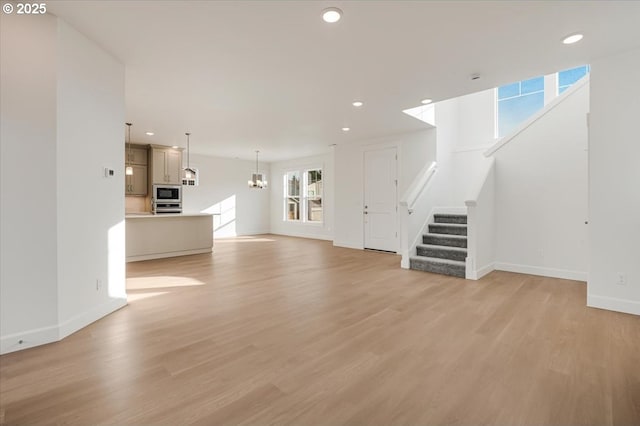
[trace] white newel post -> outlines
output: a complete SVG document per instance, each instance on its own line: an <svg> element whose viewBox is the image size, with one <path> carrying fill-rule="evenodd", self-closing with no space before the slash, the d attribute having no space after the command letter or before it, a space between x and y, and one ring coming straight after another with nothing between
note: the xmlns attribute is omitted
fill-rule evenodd
<svg viewBox="0 0 640 426"><path fill-rule="evenodd" d="M405 269L409 269L410 265L409 242L409 215L410 215L408 207L405 203L400 203L400 211L401 231L400 236L401 262L401 268Z"/></svg>
<svg viewBox="0 0 640 426"><path fill-rule="evenodd" d="M467 209L467 247L466 268L465 279L477 280L477 274L475 265L475 261L477 254L477 202L473 200L467 200L465 202Z"/></svg>

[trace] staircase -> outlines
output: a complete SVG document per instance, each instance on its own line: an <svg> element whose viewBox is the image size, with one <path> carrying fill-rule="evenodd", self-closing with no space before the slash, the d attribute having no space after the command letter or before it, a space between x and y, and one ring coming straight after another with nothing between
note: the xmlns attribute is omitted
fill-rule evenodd
<svg viewBox="0 0 640 426"><path fill-rule="evenodd" d="M434 214L434 222L428 225L429 233L423 235L423 244L418 244L416 248L416 255L410 258L410 269L425 271L465 278L466 268L465 261L467 254L467 216L456 214Z"/></svg>

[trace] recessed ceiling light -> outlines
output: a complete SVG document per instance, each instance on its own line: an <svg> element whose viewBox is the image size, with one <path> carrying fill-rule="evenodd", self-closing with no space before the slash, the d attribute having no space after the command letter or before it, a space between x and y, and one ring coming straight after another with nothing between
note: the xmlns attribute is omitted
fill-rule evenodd
<svg viewBox="0 0 640 426"><path fill-rule="evenodd" d="M426 98L427 99L423 99L421 102L421 103L426 105L427 104L432 103L432 99L430 99Z"/></svg>
<svg viewBox="0 0 640 426"><path fill-rule="evenodd" d="M146 132L146 135L151 136L155 135L154 134L154 132Z"/></svg>
<svg viewBox="0 0 640 426"><path fill-rule="evenodd" d="M363 106L363 102L361 101L356 101L352 102L352 104L354 107L359 107Z"/></svg>
<svg viewBox="0 0 640 426"><path fill-rule="evenodd" d="M579 41L583 38L583 35L578 33L567 36L567 37L564 38L562 42L565 44L571 44L575 43Z"/></svg>
<svg viewBox="0 0 640 426"><path fill-rule="evenodd" d="M173 145L172 148L175 149L179 148L179 146L175 145Z"/></svg>
<svg viewBox="0 0 640 426"><path fill-rule="evenodd" d="M328 23L334 23L340 20L341 19L342 11L339 9L335 7L331 7L323 10L322 15L323 20Z"/></svg>
<svg viewBox="0 0 640 426"><path fill-rule="evenodd" d="M342 131L346 132L350 131L350 128L348 127L344 127L343 126Z"/></svg>

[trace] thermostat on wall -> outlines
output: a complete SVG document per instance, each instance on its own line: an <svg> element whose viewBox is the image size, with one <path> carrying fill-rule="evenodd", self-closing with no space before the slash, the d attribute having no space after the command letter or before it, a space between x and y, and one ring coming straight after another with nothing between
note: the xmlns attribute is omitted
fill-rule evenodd
<svg viewBox="0 0 640 426"><path fill-rule="evenodd" d="M105 167L104 170L104 176L107 177L113 177L115 174L114 170L107 167Z"/></svg>

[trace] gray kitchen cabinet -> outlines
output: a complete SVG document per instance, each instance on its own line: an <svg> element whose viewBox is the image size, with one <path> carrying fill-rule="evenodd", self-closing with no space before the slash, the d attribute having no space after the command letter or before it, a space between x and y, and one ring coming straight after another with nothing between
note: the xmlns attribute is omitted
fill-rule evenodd
<svg viewBox="0 0 640 426"><path fill-rule="evenodd" d="M132 165L148 165L148 151L146 147L132 144L130 148L128 144L125 144L125 163L129 163Z"/></svg>
<svg viewBox="0 0 640 426"><path fill-rule="evenodd" d="M155 145L151 145L151 170L152 184L164 184L181 185L182 163L182 149L178 148L179 149Z"/></svg>
<svg viewBox="0 0 640 426"><path fill-rule="evenodd" d="M131 164L133 171L133 175L125 175L125 195L142 196L146 196L148 189L147 181L148 183L147 173L148 173L146 165L141 165Z"/></svg>
<svg viewBox="0 0 640 426"><path fill-rule="evenodd" d="M144 145L125 144L125 168L129 166L133 168L133 175L125 175L125 195L140 196L146 196L148 192L148 149Z"/></svg>

